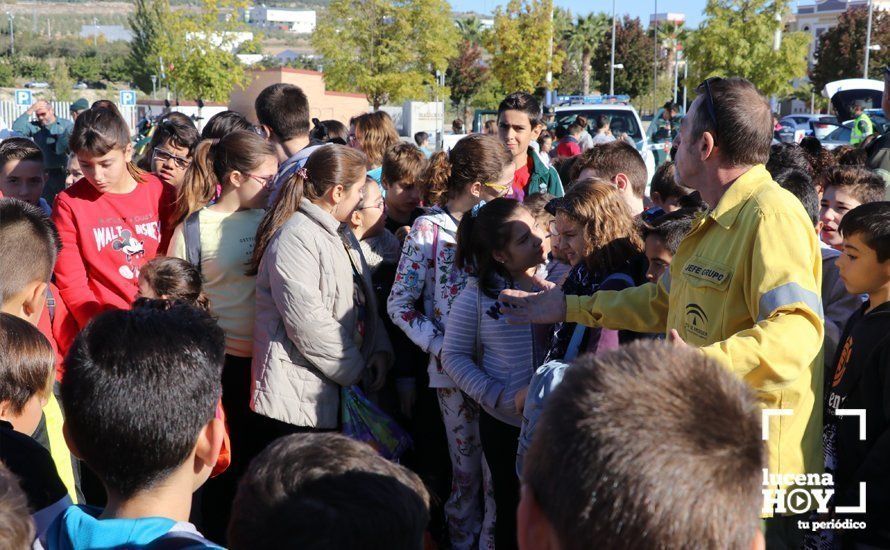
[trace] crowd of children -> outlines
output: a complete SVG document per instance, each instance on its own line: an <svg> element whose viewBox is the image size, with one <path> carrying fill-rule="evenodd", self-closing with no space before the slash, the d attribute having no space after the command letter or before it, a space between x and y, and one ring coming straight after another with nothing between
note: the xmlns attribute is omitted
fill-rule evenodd
<svg viewBox="0 0 890 550"><path fill-rule="evenodd" d="M429 152L427 134L403 142L383 111L357 116L347 124L311 119L306 95L296 86L275 83L256 97L257 126L231 110L210 118L200 134L191 119L172 112L160 122L143 157L135 158L128 127L113 104L101 101L78 114L70 136L66 186L51 204L44 199L45 163L41 150L29 139L9 138L0 146L0 538L10 548L478 548L709 547L761 548L762 473L768 462L757 398L742 379L693 349L662 341L666 335L565 321L541 324L508 320L502 290L537 292L557 286L573 297L639 287L669 292L673 257L703 217L714 211L669 160L650 179L637 148L610 135L608 118L575 120L558 146L542 126L540 104L530 93L510 93L485 133L463 136L449 152ZM829 515L828 519L863 518L868 528L852 531L812 529L807 545L887 547L890 375L890 209L884 180L847 153L835 157L810 141L803 145L775 145L763 172L799 201L821 243L821 297L814 297L824 324L824 374L813 372L813 386L824 386L824 469L836 479L833 505L855 506L863 481L868 487L865 516ZM412 447L392 462L348 434L347 396L362 395L380 425L390 421L411 436ZM865 439L847 408L865 410Z"/></svg>

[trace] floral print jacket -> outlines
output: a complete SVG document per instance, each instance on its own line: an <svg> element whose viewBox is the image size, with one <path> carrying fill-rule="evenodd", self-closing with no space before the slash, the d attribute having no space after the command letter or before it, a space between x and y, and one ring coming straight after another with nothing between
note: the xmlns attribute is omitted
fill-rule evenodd
<svg viewBox="0 0 890 550"><path fill-rule="evenodd" d="M429 365L430 387L437 388L455 387L454 383L443 370L439 358L444 340L444 331L452 304L463 289L467 280L466 272L454 268L457 226L453 217L441 207L433 207L429 213L417 218L405 240L395 280L387 304L388 313L394 324L404 331L413 342L430 355Z"/></svg>

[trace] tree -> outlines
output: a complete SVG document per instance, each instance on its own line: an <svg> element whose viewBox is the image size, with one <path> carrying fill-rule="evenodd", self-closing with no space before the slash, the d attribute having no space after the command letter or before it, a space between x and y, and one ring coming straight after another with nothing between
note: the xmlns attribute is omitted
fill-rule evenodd
<svg viewBox="0 0 890 550"><path fill-rule="evenodd" d="M827 30L820 36L815 51L815 63L809 77L818 93L828 82L848 78L861 78L863 74L865 42L868 9L863 7L850 8L840 15L837 26ZM870 52L869 77L883 81L883 69L890 61L890 17L883 10L875 9L873 13L871 44L881 44L880 50Z"/></svg>
<svg viewBox="0 0 890 550"><path fill-rule="evenodd" d="M479 45L468 42L464 42L458 55L450 60L446 74L446 83L449 89L451 102L455 108L459 109L461 117L466 124L470 102L482 89L489 77L488 69L482 62L482 49Z"/></svg>
<svg viewBox="0 0 890 550"><path fill-rule="evenodd" d="M366 95L376 111L382 104L427 95L428 88L435 84L435 71L445 71L449 59L455 55L458 31L451 19L450 8L446 0L332 0L327 9L320 17L311 39L312 45L325 60L324 69L326 86L337 90L357 91Z"/></svg>
<svg viewBox="0 0 890 550"><path fill-rule="evenodd" d="M647 92L652 83L654 40L652 35L645 32L639 18L631 18L625 15L622 19L616 22L616 51L615 60L616 64L623 64L624 68L615 71L615 92L619 94L627 94L633 97L637 97ZM595 78L602 82L608 82L610 77L612 28L608 28L603 42L611 47L599 47L594 54L592 62Z"/></svg>
<svg viewBox="0 0 890 550"><path fill-rule="evenodd" d="M134 83L144 92L152 91L151 75L158 73L160 61L160 50L168 31L166 25L171 16L169 0L135 0L135 11L129 19L129 26L133 34L133 38L127 64Z"/></svg>
<svg viewBox="0 0 890 550"><path fill-rule="evenodd" d="M101 79L102 61L94 54L96 53L91 51L92 55L87 54L81 55L73 59L69 68L69 72L72 77L79 81L90 82L97 82Z"/></svg>
<svg viewBox="0 0 890 550"><path fill-rule="evenodd" d="M193 12L178 11L174 16L168 14L165 18L165 31L159 41L158 54L164 60L167 86L175 92L177 98L222 102L227 101L233 87L240 86L246 82L245 70L233 53L236 49L237 32L243 28L243 23L226 15L247 7L245 0L201 0L201 10Z"/></svg>
<svg viewBox="0 0 890 550"><path fill-rule="evenodd" d="M238 46L238 54L263 54L262 45L262 41L263 37L262 34L256 34L253 38L244 42Z"/></svg>
<svg viewBox="0 0 890 550"><path fill-rule="evenodd" d="M567 51L580 55L582 79L582 95L590 95L591 63L593 52L603 44L603 40L611 26L611 20L604 14L591 14L584 16L578 16L576 22L568 31L566 38Z"/></svg>
<svg viewBox="0 0 890 550"><path fill-rule="evenodd" d="M68 67L64 59L60 59L56 64L53 71L49 76L48 82L53 92L54 99L58 101L70 101L72 98L72 90L74 82L70 76Z"/></svg>
<svg viewBox="0 0 890 550"><path fill-rule="evenodd" d="M658 24L658 37L660 45L665 55L666 67L665 71L672 81L678 53L687 41L689 34L682 22L671 21L667 21Z"/></svg>
<svg viewBox="0 0 890 550"><path fill-rule="evenodd" d="M475 45L481 45L485 31L482 23L476 16L470 16L456 21L457 25L462 41Z"/></svg>
<svg viewBox="0 0 890 550"><path fill-rule="evenodd" d="M491 71L504 88L510 91L520 91L533 92L536 88L546 85L546 76L551 66L548 54L553 31L551 20L552 0L510 0L504 8L497 8L495 12L493 32L487 33L485 45L491 56ZM552 68L554 72L561 67L565 53L554 47L552 59Z"/></svg>
<svg viewBox="0 0 890 550"><path fill-rule="evenodd" d="M689 45L685 51L690 64L690 77L694 83L712 76L739 76L748 79L765 95L784 96L791 92L793 79L805 76L807 72L807 55L810 39L809 34L800 32L783 32L779 49L774 51L774 36L782 24L781 17L788 9L788 0L709 0L705 9L705 19L698 29L691 33Z"/></svg>
<svg viewBox="0 0 890 550"><path fill-rule="evenodd" d="M15 85L14 76L14 70L12 65L8 62L0 62L0 86L5 87L11 87Z"/></svg>

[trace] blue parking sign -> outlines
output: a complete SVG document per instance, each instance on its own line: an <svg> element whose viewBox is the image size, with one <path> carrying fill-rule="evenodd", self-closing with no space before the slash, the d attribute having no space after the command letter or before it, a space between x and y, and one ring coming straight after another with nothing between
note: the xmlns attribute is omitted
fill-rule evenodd
<svg viewBox="0 0 890 550"><path fill-rule="evenodd" d="M136 106L136 92L131 90L121 90L119 93L119 106Z"/></svg>
<svg viewBox="0 0 890 550"><path fill-rule="evenodd" d="M29 90L15 90L15 102L17 106L26 106L30 107L33 103L32 96L32 92Z"/></svg>

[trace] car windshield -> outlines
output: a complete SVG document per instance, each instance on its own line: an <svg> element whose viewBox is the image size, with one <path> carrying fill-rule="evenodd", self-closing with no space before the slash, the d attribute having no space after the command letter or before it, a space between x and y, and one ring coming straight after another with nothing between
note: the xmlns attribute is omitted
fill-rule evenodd
<svg viewBox="0 0 890 550"><path fill-rule="evenodd" d="M850 127L840 126L833 131L824 138L825 141L839 141L848 142L850 139L851 131Z"/></svg>
<svg viewBox="0 0 890 550"><path fill-rule="evenodd" d="M628 110L610 109L582 110L560 110L555 115L557 125L566 127L572 123L578 115L588 118L588 131L593 135L596 131L596 122L598 117L603 115L611 117L610 128L612 132L616 136L621 133L626 133L635 141L640 141L642 138L642 133L633 112Z"/></svg>

